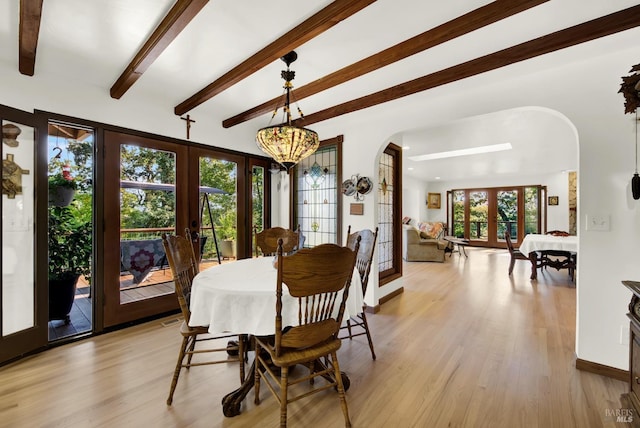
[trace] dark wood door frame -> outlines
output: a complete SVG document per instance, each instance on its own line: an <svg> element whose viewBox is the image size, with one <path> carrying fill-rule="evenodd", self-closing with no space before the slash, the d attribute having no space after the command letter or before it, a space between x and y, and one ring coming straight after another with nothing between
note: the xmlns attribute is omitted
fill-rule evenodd
<svg viewBox="0 0 640 428"><path fill-rule="evenodd" d="M179 309L177 300L174 293L128 303L121 305L120 300L120 199L120 147L124 144L141 146L176 153L176 189L185 189L189 187L188 172L188 147L178 144L151 138L117 132L104 131L104 169L107 176L113 179L105 179L104 188L104 260L104 326L109 327ZM189 204L187 192L176 191L176 231L184 231L188 226L188 214Z"/></svg>
<svg viewBox="0 0 640 428"><path fill-rule="evenodd" d="M34 301L34 326L6 336L0 335L0 365L24 355L44 349L48 346L48 276L47 223L36 220L47 217L47 192L39 192L35 191L35 217L32 225L34 232ZM29 173L33 175L36 189L47 189L47 123L41 116L6 106L0 104L0 123L5 120L34 128L34 161L35 169ZM2 304L3 294L0 290L0 333L2 330ZM5 146L3 143L2 152L3 160L5 156ZM2 251L0 247L0 257L2 257Z"/></svg>

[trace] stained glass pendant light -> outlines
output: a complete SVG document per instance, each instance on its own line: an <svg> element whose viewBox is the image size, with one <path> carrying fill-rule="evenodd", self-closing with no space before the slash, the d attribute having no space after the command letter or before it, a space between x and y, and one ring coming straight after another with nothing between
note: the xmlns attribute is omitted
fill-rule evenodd
<svg viewBox="0 0 640 428"><path fill-rule="evenodd" d="M291 97L290 92L293 87L291 83L295 76L295 72L290 70L290 64L297 60L297 55L293 50L281 58L287 66L287 70L282 70L281 75L285 82L284 86L285 92L285 101L283 109L285 119L282 124L274 126L269 126L261 129L257 132L256 141L259 148L288 170L302 160L314 153L319 148L319 139L317 133L309 129L293 126L291 122L291 114L290 107ZM271 121L277 113L277 107L272 116ZM303 118L302 113L298 107L299 115Z"/></svg>

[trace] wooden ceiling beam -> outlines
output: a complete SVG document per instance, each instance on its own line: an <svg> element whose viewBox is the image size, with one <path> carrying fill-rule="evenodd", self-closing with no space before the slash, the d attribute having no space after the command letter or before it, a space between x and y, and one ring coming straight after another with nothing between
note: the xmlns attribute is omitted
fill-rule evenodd
<svg viewBox="0 0 640 428"><path fill-rule="evenodd" d="M177 0L171 9L134 57L126 68L111 88L110 92L111 98L120 99L124 94L160 55L166 48L171 43L208 2L210 0Z"/></svg>
<svg viewBox="0 0 640 428"><path fill-rule="evenodd" d="M75 132L71 128L61 125L53 123L48 123L48 135L58 137L62 136L64 138L75 138L76 136Z"/></svg>
<svg viewBox="0 0 640 428"><path fill-rule="evenodd" d="M19 70L21 74L32 76L34 75L37 45L39 36L39 31L41 19L43 0L20 0L20 7L19 36Z"/></svg>
<svg viewBox="0 0 640 428"><path fill-rule="evenodd" d="M48 135L57 138L61 137L65 139L72 139L81 141L85 139L89 136L93 134L93 132L86 129L67 126L60 124L50 122L48 125Z"/></svg>
<svg viewBox="0 0 640 428"><path fill-rule="evenodd" d="M298 119L292 122L299 126L312 124L387 102L496 69L512 64L603 37L640 26L640 5L639 5L534 39L457 65L362 97L305 116L303 120Z"/></svg>
<svg viewBox="0 0 640 428"><path fill-rule="evenodd" d="M252 74L325 31L371 4L377 0L335 0L335 1L264 48L257 52L201 90L175 107L174 111L176 115L184 114Z"/></svg>
<svg viewBox="0 0 640 428"><path fill-rule="evenodd" d="M541 4L550 0L497 0L395 45L359 61L292 91L292 98L297 101L351 80L433 47ZM273 111L281 97L276 97L262 104L221 122L224 128L228 128L252 119L268 112Z"/></svg>

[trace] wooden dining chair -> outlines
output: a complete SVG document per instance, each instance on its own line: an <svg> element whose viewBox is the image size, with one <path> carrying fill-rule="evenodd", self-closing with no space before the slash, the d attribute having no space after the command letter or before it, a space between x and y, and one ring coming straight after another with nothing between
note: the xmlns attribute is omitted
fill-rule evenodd
<svg viewBox="0 0 640 428"><path fill-rule="evenodd" d="M578 254L564 251L555 251L551 250L542 252L542 264L543 268L553 264L550 257L554 257L555 265L562 264L568 266L569 275L573 282L575 278L575 271L577 255ZM551 230L546 232L546 235L565 237L571 236L568 232L560 230Z"/></svg>
<svg viewBox="0 0 640 428"><path fill-rule="evenodd" d="M560 230L552 230L546 232L547 235L558 236L564 236L562 237L570 236L570 234L568 232Z"/></svg>
<svg viewBox="0 0 640 428"><path fill-rule="evenodd" d="M291 255L284 256L283 241L280 239L277 254L275 337L256 337L255 380L255 403L260 404L260 382L263 378L269 389L280 403L280 426L285 428L287 419L287 404L317 392L332 388L337 389L345 421L345 426L350 427L350 423L343 382L336 353L342 344L338 334L344 313L359 245L359 241L353 250L333 244L324 244L308 249L302 249ZM297 299L298 307L296 325L282 325L282 299L285 285L290 296ZM289 367L302 363L309 367L308 375L293 380L289 379ZM302 393L291 398L288 394L289 386L309 380L311 386ZM328 382L317 386L313 380L320 375ZM272 366L280 368L279 376L273 371Z"/></svg>
<svg viewBox="0 0 640 428"><path fill-rule="evenodd" d="M505 232L505 238L510 255L511 258L508 273L509 275L513 275L512 274L516 260L525 260L530 263L531 261L528 256L522 253L519 249L515 248L511 240L511 236L508 228Z"/></svg>
<svg viewBox="0 0 640 428"><path fill-rule="evenodd" d="M354 250L359 236L360 242L356 262L356 267L359 273L362 287L362 293L363 297L366 295L368 280L373 258L378 231L377 226L374 233L369 228L351 233L351 226L348 227L347 247ZM357 336L366 335L372 356L373 361L376 359L372 338L366 316L366 304L363 304L362 312L351 317L346 321L346 325L340 328L348 330L348 335L340 338L343 339L351 339ZM360 328L363 330L356 333L353 332L352 328Z"/></svg>
<svg viewBox="0 0 640 428"><path fill-rule="evenodd" d="M280 227L275 227L271 228L265 229L259 232L255 231L255 251L257 257L261 253L266 256L275 255L278 248L278 240L282 238L284 253L286 254L290 253L298 249L300 238L299 231L294 231Z"/></svg>
<svg viewBox="0 0 640 428"><path fill-rule="evenodd" d="M167 406L172 404L173 396L182 367L188 369L193 366L206 365L233 362L240 362L240 381L244 382L244 367L246 355L245 348L246 337L234 334L212 335L208 333L208 326L201 326L193 327L189 326L190 313L190 298L193 279L199 270L198 264L190 237L189 231L187 228L185 236L162 234L162 240L172 273L179 305L184 318L180 328L180 332L183 338L171 385L169 396L167 400ZM237 342L228 342L225 347L202 349L196 349L196 344L205 341L221 339L236 338ZM192 362L192 357L197 354L212 353L219 353L223 351L226 355L226 359Z"/></svg>

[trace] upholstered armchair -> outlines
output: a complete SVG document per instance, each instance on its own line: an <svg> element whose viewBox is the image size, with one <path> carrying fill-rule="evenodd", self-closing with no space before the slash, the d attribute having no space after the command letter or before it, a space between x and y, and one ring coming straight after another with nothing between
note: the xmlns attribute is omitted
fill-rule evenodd
<svg viewBox="0 0 640 428"><path fill-rule="evenodd" d="M444 262L445 258L445 249L451 244L446 241L438 239L439 235L435 238L431 237L423 232L421 237L421 231L416 227L409 225L404 225L403 254L404 261L427 261Z"/></svg>

